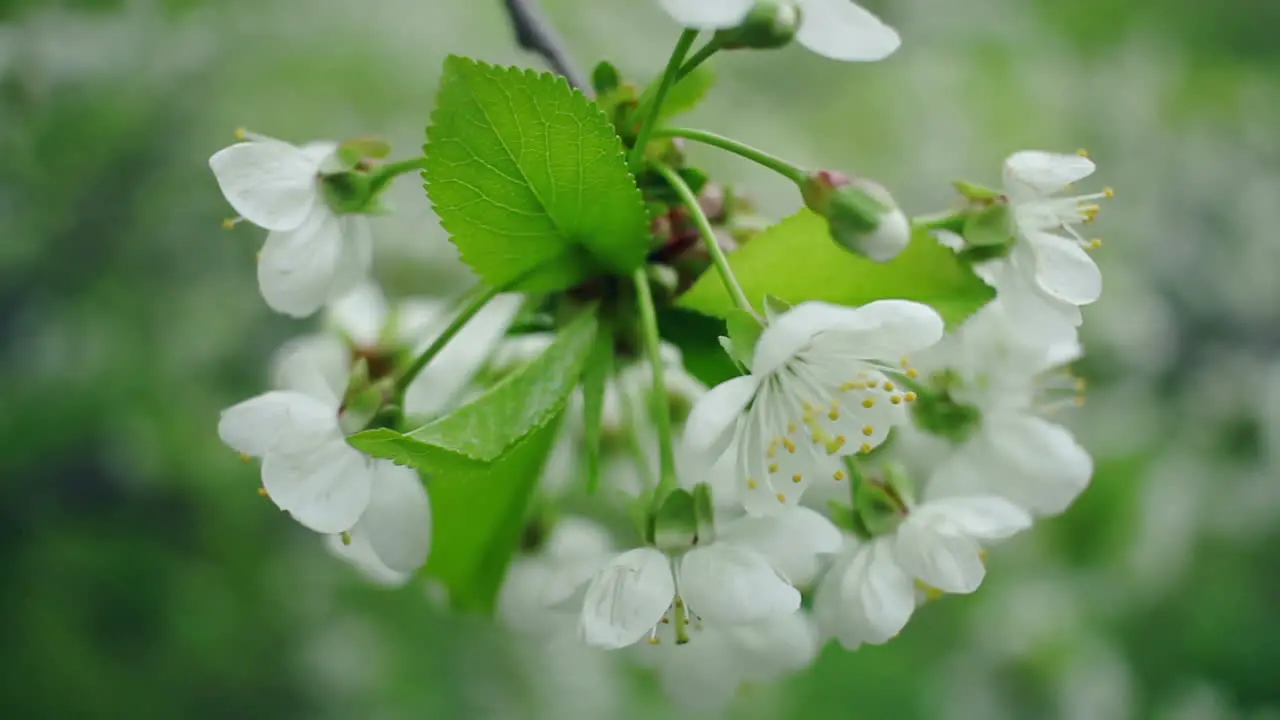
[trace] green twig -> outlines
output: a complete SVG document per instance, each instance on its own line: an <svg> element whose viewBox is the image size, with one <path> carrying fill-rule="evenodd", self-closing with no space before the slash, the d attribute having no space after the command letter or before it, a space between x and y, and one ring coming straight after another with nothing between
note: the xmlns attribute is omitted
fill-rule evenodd
<svg viewBox="0 0 1280 720"><path fill-rule="evenodd" d="M628 164L634 172L639 170L643 160L646 146L658 121L663 103L670 88L675 82L687 54L698 34L698 30L685 30L679 38L661 78L656 92L651 103L648 107L636 135L635 141L628 158Z"/></svg>
<svg viewBox="0 0 1280 720"><path fill-rule="evenodd" d="M633 281L635 285L646 352L651 366L653 378L650 400L653 404L659 447L660 479L654 498L654 508L658 507L668 494L679 487L675 464L669 405L664 375L665 365L661 354L660 339L655 306L647 274L643 268L638 268L633 274Z"/></svg>
<svg viewBox="0 0 1280 720"><path fill-rule="evenodd" d="M731 138L707 131L689 128L660 128L653 133L654 137L681 137L715 147L737 155L776 172L799 184L804 182L807 175L806 171L791 163L761 150Z"/></svg>

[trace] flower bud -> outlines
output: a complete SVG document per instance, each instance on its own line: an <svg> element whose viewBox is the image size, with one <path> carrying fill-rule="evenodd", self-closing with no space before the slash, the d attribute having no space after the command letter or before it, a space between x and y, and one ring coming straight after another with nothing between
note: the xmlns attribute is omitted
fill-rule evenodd
<svg viewBox="0 0 1280 720"><path fill-rule="evenodd" d="M888 262L905 249L911 238L910 222L884 187L867 179L849 177L839 172L821 170L810 174L800 188L806 206L827 220L833 239L844 248L878 262Z"/></svg>
<svg viewBox="0 0 1280 720"><path fill-rule="evenodd" d="M716 38L724 49L773 49L783 47L792 41L800 26L800 9L795 3L784 0L758 0L739 26L718 32Z"/></svg>

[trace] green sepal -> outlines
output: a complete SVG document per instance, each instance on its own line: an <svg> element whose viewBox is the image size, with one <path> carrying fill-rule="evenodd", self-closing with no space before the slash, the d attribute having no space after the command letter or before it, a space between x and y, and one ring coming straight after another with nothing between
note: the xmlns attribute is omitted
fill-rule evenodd
<svg viewBox="0 0 1280 720"><path fill-rule="evenodd" d="M766 318L771 321L784 314L793 307L791 304L771 294L766 294L763 302Z"/></svg>
<svg viewBox="0 0 1280 720"><path fill-rule="evenodd" d="M964 442L981 424L981 411L974 406L958 402L946 390L926 390L917 393L917 400L911 404L912 415L916 426L930 433L947 439L954 443ZM947 376L942 376L944 384Z"/></svg>
<svg viewBox="0 0 1280 720"><path fill-rule="evenodd" d="M862 524L872 537L893 533L904 518L907 509L900 499L884 484L868 480L859 484L854 493L854 502L857 515Z"/></svg>
<svg viewBox="0 0 1280 720"><path fill-rule="evenodd" d="M597 96L604 95L618 88L621 83L621 75L617 67L607 61L601 61L594 68L591 76L593 88Z"/></svg>
<svg viewBox="0 0 1280 720"><path fill-rule="evenodd" d="M338 158L344 167L352 168L366 160L380 160L385 158L390 154L391 148L390 143L380 138L372 137L348 138L338 145Z"/></svg>
<svg viewBox="0 0 1280 720"><path fill-rule="evenodd" d="M681 488L673 491L664 499L652 518L652 535L654 544L660 551L671 553L682 552L694 546L698 539L698 515L694 498L690 492Z"/></svg>
<svg viewBox="0 0 1280 720"><path fill-rule="evenodd" d="M704 482L699 482L694 487L693 494L695 513L697 525L697 535L696 540L699 545L707 545L715 540L715 524L713 494L710 485Z"/></svg>
<svg viewBox="0 0 1280 720"><path fill-rule="evenodd" d="M953 186L959 193L967 199L974 202L983 204L993 202L1002 198L1003 194L999 191L982 185L965 181L954 181Z"/></svg>
<svg viewBox="0 0 1280 720"><path fill-rule="evenodd" d="M739 26L717 32L714 40L727 49L774 49L784 47L792 41L800 27L801 17L800 11L793 2L778 2L774 0L758 0Z"/></svg>
<svg viewBox="0 0 1280 720"><path fill-rule="evenodd" d="M1014 231L1009 207L1007 203L994 203L969 213L965 221L962 235L969 247L1003 247L1012 244Z"/></svg>

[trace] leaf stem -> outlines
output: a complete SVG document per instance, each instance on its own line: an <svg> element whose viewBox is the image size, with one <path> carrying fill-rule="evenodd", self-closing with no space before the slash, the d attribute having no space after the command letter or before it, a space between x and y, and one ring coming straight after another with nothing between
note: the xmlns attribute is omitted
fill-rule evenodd
<svg viewBox="0 0 1280 720"><path fill-rule="evenodd" d="M411 159L383 164L375 168L371 174L369 188L371 197L380 191L395 178L405 173L425 169L426 157L416 157Z"/></svg>
<svg viewBox="0 0 1280 720"><path fill-rule="evenodd" d="M654 137L679 137L703 143L737 155L776 172L798 184L802 184L806 178L806 171L791 163L754 147L728 137L707 131L689 128L661 128L654 131Z"/></svg>
<svg viewBox="0 0 1280 720"><path fill-rule="evenodd" d="M633 280L636 290L641 322L647 356L651 366L653 379L650 398L655 414L659 447L659 482L654 498L654 508L658 507L666 496L679 486L676 473L669 404L664 375L665 365L661 353L659 331L654 301L646 270L642 266L633 272Z"/></svg>
<svg viewBox="0 0 1280 720"><path fill-rule="evenodd" d="M688 185L678 173L668 166L659 164L654 167L667 181L680 197L697 225L702 238L725 287L734 301L738 308L756 316L754 309L732 271L727 259L717 240L713 229L696 196Z"/></svg>
<svg viewBox="0 0 1280 720"><path fill-rule="evenodd" d="M661 78L653 99L647 109L647 114L643 117L628 159L628 164L634 171L638 171L644 158L645 149L649 141L654 128L658 121L663 103L670 88L675 82L685 58L698 35L699 31L690 29L683 32L679 38Z"/></svg>
<svg viewBox="0 0 1280 720"><path fill-rule="evenodd" d="M425 367L430 363L479 311L506 288L495 286L485 286L465 301L461 309L444 329L421 354L416 357L413 362L396 381L397 395L403 394L406 389ZM522 276L507 285L513 285L523 279Z"/></svg>
<svg viewBox="0 0 1280 720"><path fill-rule="evenodd" d="M679 70L676 79L677 83L698 67L720 50L724 48L719 38L714 37L686 60Z"/></svg>

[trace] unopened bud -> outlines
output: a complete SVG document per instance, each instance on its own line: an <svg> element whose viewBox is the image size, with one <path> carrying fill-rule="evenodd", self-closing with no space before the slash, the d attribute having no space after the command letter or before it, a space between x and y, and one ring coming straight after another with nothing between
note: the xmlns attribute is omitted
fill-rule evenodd
<svg viewBox="0 0 1280 720"><path fill-rule="evenodd" d="M718 32L716 38L724 49L773 49L783 47L792 41L800 26L801 12L796 3L785 0L758 0L739 26Z"/></svg>
<svg viewBox="0 0 1280 720"><path fill-rule="evenodd" d="M833 239L844 248L878 262L887 262L903 251L911 240L910 221L898 207L887 190L876 182L861 178L851 178L839 172L820 170L810 174L801 185L801 193L807 207L827 220Z"/></svg>

